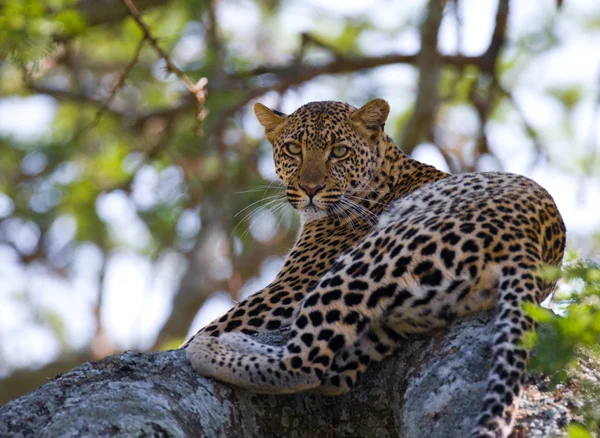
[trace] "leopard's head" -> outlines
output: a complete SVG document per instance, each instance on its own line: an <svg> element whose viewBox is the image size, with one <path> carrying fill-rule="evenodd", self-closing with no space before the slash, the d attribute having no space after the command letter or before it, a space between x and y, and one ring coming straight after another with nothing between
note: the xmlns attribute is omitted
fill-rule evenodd
<svg viewBox="0 0 600 438"><path fill-rule="evenodd" d="M306 219L337 215L342 216L365 195L378 167L378 146L385 135L383 130L389 111L389 104L384 99L374 99L359 109L345 103L328 101L308 103L289 115L274 111L259 103L254 106L256 117L265 129L267 139L273 146L276 171L285 186L288 201Z"/></svg>

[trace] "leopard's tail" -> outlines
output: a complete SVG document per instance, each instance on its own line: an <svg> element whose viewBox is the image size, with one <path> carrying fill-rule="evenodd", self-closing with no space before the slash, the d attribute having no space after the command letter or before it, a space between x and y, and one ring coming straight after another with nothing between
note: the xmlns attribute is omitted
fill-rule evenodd
<svg viewBox="0 0 600 438"><path fill-rule="evenodd" d="M540 296L537 279L532 275L533 270L524 270L512 268L504 268L498 288L498 298L497 313L495 323L495 335L493 341L493 357L483 404L477 423L471 434L471 438L494 438L507 437L511 431L522 390L526 362L528 358L528 351L522 344L524 333L534 328L534 322L523 309L523 303L528 302L537 302L536 297Z"/></svg>

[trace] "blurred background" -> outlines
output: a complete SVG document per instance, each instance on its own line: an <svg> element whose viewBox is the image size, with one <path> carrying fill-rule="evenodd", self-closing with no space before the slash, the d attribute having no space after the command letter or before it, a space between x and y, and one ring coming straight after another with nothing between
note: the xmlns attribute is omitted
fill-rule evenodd
<svg viewBox="0 0 600 438"><path fill-rule="evenodd" d="M392 110L385 129L407 154L450 172L503 170L527 175L551 191L568 227L568 248L584 259L600 261L600 4L594 0L449 0L443 1L335 0L1 0L0 5L0 405L80 363L127 350L175 348L191 333L273 280L294 240L298 222L290 207L270 208L270 197L279 193L270 148L251 110L256 101L287 113L312 100L342 100L359 107L375 96L389 100Z"/></svg>

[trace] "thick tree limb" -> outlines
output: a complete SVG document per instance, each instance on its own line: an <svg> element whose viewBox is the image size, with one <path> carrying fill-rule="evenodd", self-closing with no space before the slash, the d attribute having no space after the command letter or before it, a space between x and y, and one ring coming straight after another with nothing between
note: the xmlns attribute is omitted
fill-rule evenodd
<svg viewBox="0 0 600 438"><path fill-rule="evenodd" d="M198 375L192 370L181 351L139 354L127 353L82 365L31 393L0 408L0 437L108 437L112 436L211 437L261 437L284 436L341 437L464 437L476 418L484 390L489 360L492 329L489 313L462 320L446 332L425 340L413 340L398 354L371 368L354 390L339 398L307 393L284 396L264 396L229 387ZM568 388L540 394L539 385L529 384L527 388L528 397L519 415L516 437L529 436L534 428L538 437L559 433L572 416L569 407L572 395ZM281 336L270 339L282 341Z"/></svg>

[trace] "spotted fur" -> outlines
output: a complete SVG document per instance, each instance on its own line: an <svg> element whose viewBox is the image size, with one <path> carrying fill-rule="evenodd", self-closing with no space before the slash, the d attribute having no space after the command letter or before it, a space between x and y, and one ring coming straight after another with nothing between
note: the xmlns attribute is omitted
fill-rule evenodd
<svg viewBox="0 0 600 438"><path fill-rule="evenodd" d="M255 112L273 146L277 173L286 186L289 203L300 211L303 221L299 237L275 281L196 334L185 345L192 366L204 375L261 393L290 393L315 388L330 395L349 391L369 364L391 354L406 334L427 332L448 325L454 318L497 307L493 356L485 399L472 437L505 437L510 432L520 394L528 352L519 344L524 332L533 327L533 322L522 309L523 302L540 303L556 285L535 275L541 265L559 265L564 254L565 228L552 197L532 180L514 174L495 172L450 175L405 156L382 130L390 108L383 99L375 99L358 110L347 104L335 102L311 102L287 117L257 104ZM280 347L262 345L246 335L291 326L290 342Z"/></svg>

